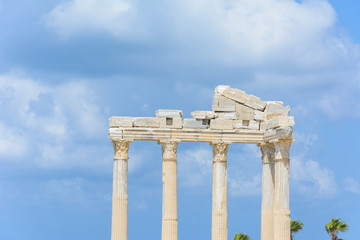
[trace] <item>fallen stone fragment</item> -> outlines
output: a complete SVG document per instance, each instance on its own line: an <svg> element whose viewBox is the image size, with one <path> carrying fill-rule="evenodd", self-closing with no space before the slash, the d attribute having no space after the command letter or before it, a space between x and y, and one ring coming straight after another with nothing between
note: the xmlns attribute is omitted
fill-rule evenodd
<svg viewBox="0 0 360 240"><path fill-rule="evenodd" d="M213 99L212 110L216 112L216 111L225 112L234 112L235 110L235 101L229 99L223 96L215 94L213 97Z"/></svg>
<svg viewBox="0 0 360 240"><path fill-rule="evenodd" d="M248 97L248 96L245 92L238 89L228 88L227 88L223 90L221 94L222 95L225 97L229 98L237 102L245 104L249 98Z"/></svg>
<svg viewBox="0 0 360 240"><path fill-rule="evenodd" d="M263 111L264 110L266 106L266 102L262 101L261 100L261 99L253 95L248 95L248 99L245 104L245 105L257 110Z"/></svg>

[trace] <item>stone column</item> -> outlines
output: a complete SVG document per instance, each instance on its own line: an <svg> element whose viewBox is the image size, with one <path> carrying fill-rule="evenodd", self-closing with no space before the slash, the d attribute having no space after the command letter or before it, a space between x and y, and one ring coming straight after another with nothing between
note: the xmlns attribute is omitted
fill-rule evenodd
<svg viewBox="0 0 360 240"><path fill-rule="evenodd" d="M290 218L289 195L289 178L290 174L289 163L289 152L292 140L280 140L275 143L275 191L274 198L275 205L274 214L274 240L290 240Z"/></svg>
<svg viewBox="0 0 360 240"><path fill-rule="evenodd" d="M228 229L227 206L227 152L229 144L221 143L210 143L213 147L213 185L212 208L212 240L228 240Z"/></svg>
<svg viewBox="0 0 360 240"><path fill-rule="evenodd" d="M274 200L275 180L274 178L275 174L275 163L274 159L275 155L275 149L274 144L270 144L260 145L262 154L262 195L261 218L261 240L274 240Z"/></svg>
<svg viewBox="0 0 360 240"><path fill-rule="evenodd" d="M163 168L162 172L163 190L163 195L162 218L162 240L178 240L178 227L177 204L177 150L178 142L170 141L159 142L162 146Z"/></svg>
<svg viewBox="0 0 360 240"><path fill-rule="evenodd" d="M114 152L114 158L113 181L113 187L112 210L112 217L111 236L111 240L128 240L128 195L127 191L128 171L128 152L130 141L120 140L113 140Z"/></svg>

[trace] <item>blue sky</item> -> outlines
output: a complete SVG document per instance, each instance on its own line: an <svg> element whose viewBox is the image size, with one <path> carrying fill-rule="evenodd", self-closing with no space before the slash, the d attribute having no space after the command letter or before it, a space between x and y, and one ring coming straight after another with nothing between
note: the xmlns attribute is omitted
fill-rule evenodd
<svg viewBox="0 0 360 240"><path fill-rule="evenodd" d="M281 100L292 108L291 115L296 117L294 136L296 140L291 149L291 217L305 222L304 230L296 235L296 239L329 239L323 225L333 217L338 217L349 223L351 229L340 236L345 239L357 239L360 233L360 160L358 155L360 126L360 58L359 1L321 0L196 0L153 1L117 0L40 0L36 1L14 0L0 0L0 240L110 239L113 148L107 136L109 116L153 116L156 109L182 109L186 118L195 110L211 110L212 92L216 85L229 85L260 97L264 100ZM211 227L211 185L212 181L211 146L203 143L179 143L178 155L179 239L210 239ZM130 145L129 176L129 239L161 239L161 146L153 142L134 142ZM261 151L254 145L231 144L228 157L229 199L229 240L237 232L246 232L255 239L260 239L261 176Z"/></svg>

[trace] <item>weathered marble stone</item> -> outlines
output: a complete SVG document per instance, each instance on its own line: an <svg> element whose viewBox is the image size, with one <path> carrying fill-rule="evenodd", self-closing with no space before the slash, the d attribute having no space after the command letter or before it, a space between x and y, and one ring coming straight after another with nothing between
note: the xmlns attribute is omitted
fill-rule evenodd
<svg viewBox="0 0 360 240"><path fill-rule="evenodd" d="M160 118L160 128L168 128L181 129L183 126L183 122L182 118L177 117L175 118Z"/></svg>
<svg viewBox="0 0 360 240"><path fill-rule="evenodd" d="M213 119L211 120L210 121L210 129L226 130L230 130L233 129L233 120L227 120L217 119Z"/></svg>
<svg viewBox="0 0 360 240"><path fill-rule="evenodd" d="M211 111L193 111L192 113L191 111L191 116L195 119L214 119L215 117L215 112Z"/></svg>
<svg viewBox="0 0 360 240"><path fill-rule="evenodd" d="M261 100L261 99L253 95L248 95L248 99L245 104L245 105L250 107L254 109L263 111L264 110L266 106L266 102L262 101Z"/></svg>
<svg viewBox="0 0 360 240"><path fill-rule="evenodd" d="M226 97L240 103L246 103L249 98L248 97L248 96L245 92L238 89L228 88L227 88L223 90L221 94L225 97Z"/></svg>
<svg viewBox="0 0 360 240"><path fill-rule="evenodd" d="M235 101L229 99L220 95L215 94L213 97L213 99L212 110L216 112L216 111L225 112L233 112L236 110L235 107Z"/></svg>
<svg viewBox="0 0 360 240"><path fill-rule="evenodd" d="M268 129L280 127L285 127L289 126L291 127L295 125L294 117L281 116L277 116L267 121L267 125Z"/></svg>
<svg viewBox="0 0 360 240"><path fill-rule="evenodd" d="M133 127L133 125L134 119L130 117L111 117L109 120L109 124L110 128L115 127Z"/></svg>
<svg viewBox="0 0 360 240"><path fill-rule="evenodd" d="M182 118L183 114L181 110L167 110L159 109L161 110L157 110L155 113L157 117L174 118Z"/></svg>
<svg viewBox="0 0 360 240"><path fill-rule="evenodd" d="M226 85L220 85L216 86L216 87L214 91L214 95L217 94L222 94L224 91L225 90L230 88L230 86Z"/></svg>
<svg viewBox="0 0 360 240"><path fill-rule="evenodd" d="M284 107L282 102L267 102L267 105L264 112L265 112L267 120L277 116L286 116L288 115L290 111L290 107L288 106Z"/></svg>
<svg viewBox="0 0 360 240"><path fill-rule="evenodd" d="M257 120L261 121L265 120L265 113L261 111L257 110L255 110L254 113L254 119Z"/></svg>
<svg viewBox="0 0 360 240"><path fill-rule="evenodd" d="M134 118L134 127L146 127L159 128L160 126L160 118L152 117L141 117L137 118Z"/></svg>
<svg viewBox="0 0 360 240"><path fill-rule="evenodd" d="M246 129L259 130L260 121L248 120L240 120L236 121L236 119L233 123L235 129Z"/></svg>
<svg viewBox="0 0 360 240"><path fill-rule="evenodd" d="M216 113L216 117L217 119L230 120L235 120L239 119L239 115L238 112L226 112L220 113L222 112L218 112Z"/></svg>
<svg viewBox="0 0 360 240"><path fill-rule="evenodd" d="M236 104L236 112L238 112L239 118L239 119L244 120L254 120L254 109L248 107L243 105L244 104Z"/></svg>
<svg viewBox="0 0 360 240"><path fill-rule="evenodd" d="M209 120L204 120L188 119L184 119L183 124L183 128L193 128L204 129L209 128Z"/></svg>

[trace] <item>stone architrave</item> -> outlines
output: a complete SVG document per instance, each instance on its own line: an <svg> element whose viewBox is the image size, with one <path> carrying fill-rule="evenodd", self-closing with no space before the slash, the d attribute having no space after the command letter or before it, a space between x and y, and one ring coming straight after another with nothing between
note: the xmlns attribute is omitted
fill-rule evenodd
<svg viewBox="0 0 360 240"><path fill-rule="evenodd" d="M128 193L127 189L128 173L128 153L129 145L131 141L121 140L113 140L114 154L113 184L112 210L111 240L128 240Z"/></svg>
<svg viewBox="0 0 360 240"><path fill-rule="evenodd" d="M274 240L274 202L275 180L275 148L273 143L269 143L267 144L260 145L262 154L262 195L261 218L261 240Z"/></svg>
<svg viewBox="0 0 360 240"><path fill-rule="evenodd" d="M128 165L128 151L130 142L135 140L156 141L162 145L163 197L162 232L162 240L178 240L177 175L177 147L179 142L206 142L211 144L213 148L213 185L212 208L212 240L228 240L227 199L227 154L229 143L257 144L261 148L262 156L262 190L261 223L261 240L290 240L289 178L289 153L293 135L294 117L288 115L291 108L278 101L263 101L259 98L228 86L220 85L215 88L212 105L212 111L206 111L200 110L191 112L192 118L183 119L183 112L179 110L162 109L155 112L156 117L122 117L114 116L109 119L109 136L114 146L114 165L111 240L128 240L128 197L127 193Z"/></svg>
<svg viewBox="0 0 360 240"><path fill-rule="evenodd" d="M290 213L289 190L289 176L290 178L289 152L292 141L290 140L279 140L275 142L275 181L274 204L275 204L274 211L274 240L289 240L290 232Z"/></svg>
<svg viewBox="0 0 360 240"><path fill-rule="evenodd" d="M228 226L227 203L227 153L229 144L224 143L210 143L213 147L213 181L212 214L212 240L228 240Z"/></svg>
<svg viewBox="0 0 360 240"><path fill-rule="evenodd" d="M178 240L178 228L177 205L177 150L178 142L174 141L161 141L159 142L162 146L162 162L163 168L162 172L163 192L163 202L162 225L162 240Z"/></svg>

